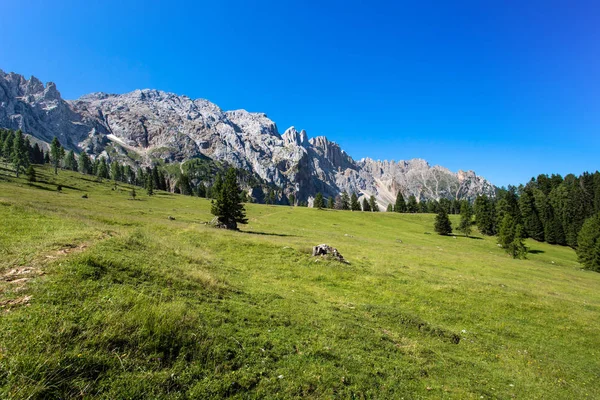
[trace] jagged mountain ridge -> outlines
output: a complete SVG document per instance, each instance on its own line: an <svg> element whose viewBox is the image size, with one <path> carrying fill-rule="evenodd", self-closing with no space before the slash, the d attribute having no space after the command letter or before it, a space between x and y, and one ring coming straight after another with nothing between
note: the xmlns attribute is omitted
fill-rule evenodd
<svg viewBox="0 0 600 400"><path fill-rule="evenodd" d="M431 167L426 161L418 159L397 162L366 159L355 161L335 143L322 136L309 139L305 131L298 131L292 126L281 135L275 123L263 113L251 113L244 110L224 111L209 101L150 89L138 90L120 95L101 93L93 93L74 100L63 100L54 83L43 84L34 77L27 79L15 73L7 74L0 70L0 126L13 129L20 129L41 141L50 142L55 135L66 147L96 155L104 155L110 158L120 157L146 166L158 158L167 162L178 162L204 155L252 171L265 180L282 188L286 194L294 193L299 200L310 200L319 191L327 197L339 195L343 190L366 196L374 195L382 208L394 200L399 189L406 196L415 195L417 199L462 198L472 199L480 193L494 195L495 187L472 171L453 173L445 168L437 166Z"/></svg>

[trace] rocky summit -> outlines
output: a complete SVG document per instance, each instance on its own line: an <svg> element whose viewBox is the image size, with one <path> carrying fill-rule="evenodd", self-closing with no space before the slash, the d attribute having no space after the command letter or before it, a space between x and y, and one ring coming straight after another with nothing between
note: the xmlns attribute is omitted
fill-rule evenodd
<svg viewBox="0 0 600 400"><path fill-rule="evenodd" d="M263 113L251 113L244 110L224 111L210 101L191 98L161 91L144 89L122 94L91 93L76 100L64 100L52 81L45 85L34 77L27 79L15 73L6 73L0 70L0 127L20 130L43 143L49 143L55 135L66 148L133 164L149 165L159 160L170 164L204 156L251 171L266 181L280 187L285 194L294 194L298 200L311 202L316 192L321 192L325 197L336 196L344 191L357 193L362 197L375 196L381 209L394 201L399 190L407 198L412 194L418 199L473 199L480 194L494 195L495 189L493 185L472 171L454 173L440 166L430 166L425 160L415 159L408 161L376 161L368 158L355 162L340 146L323 136L309 138L304 130L299 131L291 126L281 135L275 123Z"/></svg>

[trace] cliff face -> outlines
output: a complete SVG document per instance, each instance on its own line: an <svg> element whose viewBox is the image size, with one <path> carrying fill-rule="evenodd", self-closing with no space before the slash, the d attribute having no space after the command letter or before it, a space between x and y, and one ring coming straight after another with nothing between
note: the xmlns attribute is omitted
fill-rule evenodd
<svg viewBox="0 0 600 400"><path fill-rule="evenodd" d="M66 147L88 152L93 155L108 154L106 149L113 149L110 155L124 157L133 162L147 165L158 159L170 162L178 162L203 155L252 171L265 180L278 186L302 200L310 199L319 191L326 197L335 196L344 191L366 196L374 195L383 209L394 200L399 189L407 197L414 194L418 199L463 198L472 199L482 192L493 196L494 186L471 171L454 173L440 166L431 167L426 161L417 159L397 162L366 159L355 161L335 143L322 136L309 139L305 131L298 131L292 126L281 136L275 123L262 113L251 113L244 110L224 111L210 101L153 90L138 90L122 95L94 93L73 101L63 100L54 83L43 84L33 76L28 80L17 74L0 71L0 126L13 129L20 129L41 141L50 142L55 135Z"/></svg>

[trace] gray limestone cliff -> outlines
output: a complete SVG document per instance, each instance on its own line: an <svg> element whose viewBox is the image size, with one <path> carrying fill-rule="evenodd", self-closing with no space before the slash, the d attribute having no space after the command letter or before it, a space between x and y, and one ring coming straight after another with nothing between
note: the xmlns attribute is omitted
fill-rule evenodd
<svg viewBox="0 0 600 400"><path fill-rule="evenodd" d="M297 131L293 126L280 135L275 123L263 113L252 113L244 110L224 111L209 101L181 96L156 90L138 90L120 95L100 93L93 93L74 100L63 100L54 83L44 84L34 77L27 79L15 73L5 73L0 70L0 127L20 130L48 144L55 135L68 148L145 165L156 161L177 162L204 156L252 171L266 181L275 184L287 194L294 193L299 200L310 200L319 191L326 197L339 195L343 191L354 192L362 196L375 196L382 210L394 200L399 190L406 197L413 194L419 199L473 199L480 194L494 195L494 186L471 171L454 173L440 166L430 166L425 160L395 161L354 160L335 143L322 136L309 139L305 130Z"/></svg>

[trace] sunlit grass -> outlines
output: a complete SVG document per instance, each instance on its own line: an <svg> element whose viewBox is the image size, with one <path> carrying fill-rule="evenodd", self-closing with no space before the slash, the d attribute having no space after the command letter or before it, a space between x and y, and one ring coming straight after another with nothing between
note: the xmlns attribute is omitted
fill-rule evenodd
<svg viewBox="0 0 600 400"><path fill-rule="evenodd" d="M572 249L527 241L533 252L526 260L512 260L489 238L443 237L433 234L433 215L348 212L247 204L249 223L239 232L216 230L203 224L210 220L210 201L160 192L151 198L138 189L138 200L131 200L128 186L96 182L95 178L62 171L56 178L47 168L37 168L40 181L33 186L4 174L0 180L0 273L5 274L18 267L32 267L44 273L21 284L0 281L0 301L13 301L29 296L28 305L8 304L0 310L0 398L62 398L96 396L104 398L284 398L288 397L395 398L598 398L600 302L600 274L581 270ZM337 247L351 265L311 258L309 248L322 242ZM58 183L63 184L63 194L55 192Z"/></svg>

